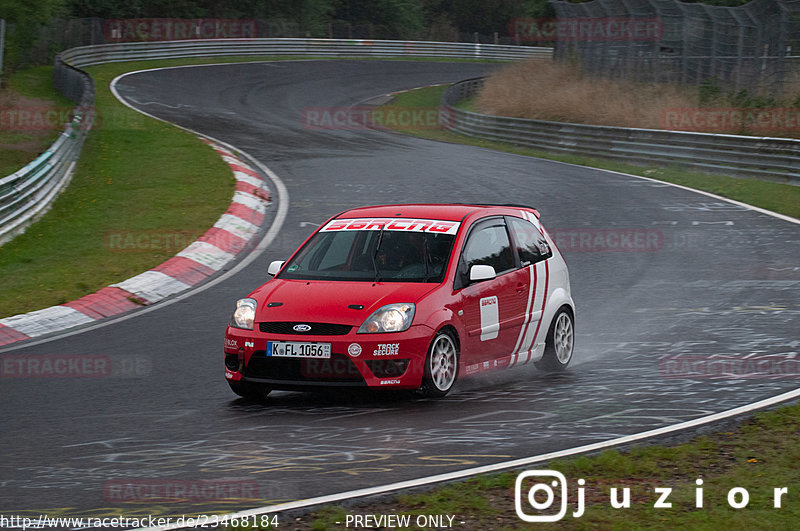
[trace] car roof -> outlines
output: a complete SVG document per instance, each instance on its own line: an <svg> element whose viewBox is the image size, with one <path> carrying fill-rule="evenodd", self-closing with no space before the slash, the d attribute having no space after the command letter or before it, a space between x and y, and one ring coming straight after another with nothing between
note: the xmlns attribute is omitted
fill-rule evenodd
<svg viewBox="0 0 800 531"><path fill-rule="evenodd" d="M488 212L494 210L501 213L511 208L535 211L532 207L520 205L459 204L396 204L394 205L384 205L361 207L343 212L335 217L344 219L349 218L377 217L386 218L409 218L434 219L452 221L462 221L468 214L484 211Z"/></svg>

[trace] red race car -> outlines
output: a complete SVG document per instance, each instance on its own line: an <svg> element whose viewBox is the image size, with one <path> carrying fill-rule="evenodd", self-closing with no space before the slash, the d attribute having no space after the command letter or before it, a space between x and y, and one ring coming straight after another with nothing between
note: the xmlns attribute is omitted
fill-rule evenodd
<svg viewBox="0 0 800 531"><path fill-rule="evenodd" d="M327 221L285 262L271 262L268 272L273 277L237 304L225 334L225 376L233 391L243 397L262 398L273 389L311 389L323 386L418 389L428 396L441 397L449 392L459 376L532 362L547 371L566 368L573 355L575 313L566 263L542 225L537 210L520 206L422 204L376 206L348 210Z"/></svg>

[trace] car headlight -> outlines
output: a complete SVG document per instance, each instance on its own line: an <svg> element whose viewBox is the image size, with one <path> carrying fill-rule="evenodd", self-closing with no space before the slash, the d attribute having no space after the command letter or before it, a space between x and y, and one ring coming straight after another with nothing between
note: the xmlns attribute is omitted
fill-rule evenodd
<svg viewBox="0 0 800 531"><path fill-rule="evenodd" d="M397 304L391 304L381 307L370 315L360 327L357 333L380 333L401 332L407 330L411 325L415 311L415 305L411 303L399 303Z"/></svg>
<svg viewBox="0 0 800 531"><path fill-rule="evenodd" d="M255 314L257 305L257 301L251 298L246 298L236 301L236 308L231 318L230 326L238 328L252 330L254 326Z"/></svg>

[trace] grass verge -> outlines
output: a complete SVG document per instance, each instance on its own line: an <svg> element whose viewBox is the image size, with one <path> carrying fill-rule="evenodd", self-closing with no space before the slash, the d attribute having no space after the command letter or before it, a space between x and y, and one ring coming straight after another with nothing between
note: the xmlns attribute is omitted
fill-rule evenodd
<svg viewBox="0 0 800 531"><path fill-rule="evenodd" d="M97 85L96 109L101 121L88 137L70 186L58 197L50 211L22 235L3 246L0 259L0 316L9 316L70 301L158 265L208 229L227 208L234 191L234 178L229 168L213 150L194 136L170 125L147 118L119 103L108 88L109 82L119 74L136 68L141 65L119 63L88 68ZM115 237L134 245L112 245Z"/></svg>
<svg viewBox="0 0 800 531"><path fill-rule="evenodd" d="M33 160L53 143L64 129L58 119L68 115L73 106L70 101L59 94L53 87L53 67L38 66L19 71L9 76L6 87L0 89L0 178L12 174Z"/></svg>
<svg viewBox="0 0 800 531"><path fill-rule="evenodd" d="M433 128L397 127L398 131L429 139L489 148L501 151L632 174L669 182L708 192L794 217L800 217L800 186L749 179L736 178L722 175L691 172L675 166L663 167L657 166L647 167L606 160L575 155L557 154L520 147L506 143L483 140L450 132L443 129ZM409 107L414 108L435 108L439 106L445 86L418 89L398 94L390 105L395 108Z"/></svg>
<svg viewBox="0 0 800 531"><path fill-rule="evenodd" d="M211 226L225 209L232 196L234 183L231 173L215 153L193 136L169 125L146 118L119 103L108 90L109 82L120 73L142 69L201 64L288 60L335 59L330 57L288 56L242 56L136 61L88 67L97 85L96 109L101 122L89 135L71 184L56 200L51 211L25 233L3 246L0 258L0 317L26 312L70 301L153 267L181 250L174 242L190 242ZM61 107L73 107L52 87L52 67L37 67L15 75L9 82L12 89L27 97L49 101ZM8 157L8 173L13 173L50 145L59 132L55 131L37 145L34 152L19 158ZM141 246L121 252L110 248L112 242L140 238L161 243ZM473 59L395 58L391 60L481 62ZM23 134L7 138L16 142L26 142L30 139ZM353 60L387 60L375 57L360 57Z"/></svg>
<svg viewBox="0 0 800 531"><path fill-rule="evenodd" d="M563 473L568 481L568 512L558 525L567 529L673 529L793 529L800 516L800 482L796 464L800 456L800 404L757 414L734 432L723 432L698 437L686 444L670 447L657 445L637 446L628 451L608 450L596 455L557 460L540 466ZM517 516L514 505L516 476L520 471L478 477L462 482L450 484L425 493L401 495L389 503L359 504L356 508L326 507L290 523L293 529L341 529L347 515L410 515L414 523L418 515L454 515L454 528L468 530L494 530L528 528ZM732 508L728 493L735 488L745 489L750 499L745 508ZM624 489L629 489L629 507L611 508L611 488L617 488L617 500L625 501ZM578 479L584 479L584 514L576 518L571 515L578 509ZM656 488L672 488L667 501L672 507L654 508L660 496ZM776 494L774 489L788 489L786 494L779 496L780 507L775 506ZM736 491L732 501L739 504L743 497ZM556 496L552 508L557 508L562 501ZM527 514L536 514L529 506ZM698 494L703 504L698 507Z"/></svg>
<svg viewBox="0 0 800 531"><path fill-rule="evenodd" d="M487 77L476 101L478 112L494 115L565 122L652 129L678 129L692 131L760 136L800 137L796 121L792 119L800 108L800 81L788 72L781 89L774 91L746 89L736 90L708 81L696 86L665 83L645 82L586 75L578 65L537 59L531 59L513 63L497 70Z"/></svg>

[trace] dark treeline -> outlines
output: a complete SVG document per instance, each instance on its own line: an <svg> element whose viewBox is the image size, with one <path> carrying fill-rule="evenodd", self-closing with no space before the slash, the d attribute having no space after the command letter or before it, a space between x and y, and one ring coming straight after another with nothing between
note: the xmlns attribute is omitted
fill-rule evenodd
<svg viewBox="0 0 800 531"><path fill-rule="evenodd" d="M65 0L65 8L70 17L135 18L166 17L185 18L224 18L281 19L296 22L314 36L325 36L326 28L331 22L345 22L351 24L370 24L386 28L394 38L423 38L426 31L433 27L449 27L458 32L488 34L499 33L507 36L510 19L522 16L552 16L553 12L546 0L280 0L135 0L125 3L114 0Z"/></svg>
<svg viewBox="0 0 800 531"><path fill-rule="evenodd" d="M397 37L411 37L434 25L447 25L463 33L492 34L496 32L507 35L510 21L518 16L544 17L555 16L548 0L177 0L134 0L122 3L117 0L62 0L70 17L133 18L167 17L184 18L215 18L284 19L298 22L307 30L320 30L333 20L354 24L373 24L393 29ZM732 6L744 4L747 0L705 0L707 4Z"/></svg>
<svg viewBox="0 0 800 531"><path fill-rule="evenodd" d="M517 17L554 17L554 11L547 0L131 0L124 2L117 0L3 0L0 9L0 17L17 26L33 26L46 23L51 18L75 18L96 17L108 19L131 18L222 18L281 19L295 22L315 36L324 36L325 26L335 21L357 24L372 24L387 28L398 38L424 37L425 31L437 26L448 26L461 33L498 34L507 35L511 20ZM704 0L707 4L732 6L744 4L746 0Z"/></svg>
<svg viewBox="0 0 800 531"><path fill-rule="evenodd" d="M288 28L280 34L263 36L359 38L456 41L473 39L480 35L482 42L508 41L512 19L520 17L553 17L554 12L546 0L214 0L54 0L0 0L0 15L9 25L6 41L6 71L31 62L47 62L43 57L50 56L66 43L57 35L68 33L57 21L95 18L109 20L117 19L170 18L195 19L206 18L269 21L273 27Z"/></svg>
<svg viewBox="0 0 800 531"><path fill-rule="evenodd" d="M52 37L54 31L42 33L42 29L52 25L53 20L95 18L106 19L166 18L202 18L253 19L263 21L278 21L294 29L292 36L462 41L481 36L482 42L509 42L512 20L522 17L554 17L555 13L548 0L130 0L123 2L116 0L0 0L0 16L10 25L6 37L6 70L30 61L30 50L45 47L56 48L62 43ZM711 5L741 5L745 0L705 0Z"/></svg>

